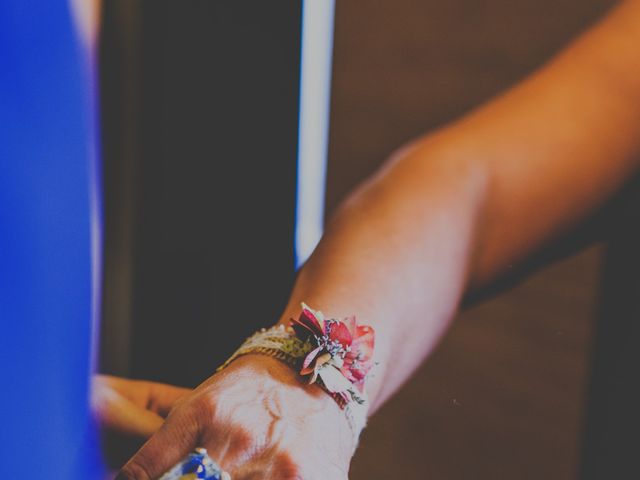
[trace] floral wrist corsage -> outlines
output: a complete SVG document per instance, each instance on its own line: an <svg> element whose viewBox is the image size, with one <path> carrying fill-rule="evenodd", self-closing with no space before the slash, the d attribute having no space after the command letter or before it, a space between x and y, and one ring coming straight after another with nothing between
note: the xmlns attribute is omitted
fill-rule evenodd
<svg viewBox="0 0 640 480"><path fill-rule="evenodd" d="M267 329L260 330L246 340L243 344L218 370L223 369L238 357L248 354L259 353L279 359L297 370L304 379L325 389L345 412L357 442L360 432L365 427L368 407L368 399L364 389L366 379L373 366L373 357L375 333L372 327L358 324L354 315L340 320L326 317L319 311L315 311L303 303L301 313L298 319L292 319L288 327L281 325Z"/></svg>
<svg viewBox="0 0 640 480"><path fill-rule="evenodd" d="M364 382L373 365L374 331L372 327L364 325L358 325L355 316L346 317L342 320L328 319L319 311L315 311L304 304L298 320L291 319L291 326L297 338L311 349L304 357L301 367L300 374L305 377L309 377L309 383L315 383L319 380L328 391L340 395L346 403L352 401L363 403Z"/></svg>

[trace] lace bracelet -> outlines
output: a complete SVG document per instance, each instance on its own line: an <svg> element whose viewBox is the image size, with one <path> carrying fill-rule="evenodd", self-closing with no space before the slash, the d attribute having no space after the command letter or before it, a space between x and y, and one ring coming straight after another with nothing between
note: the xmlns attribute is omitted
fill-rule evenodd
<svg viewBox="0 0 640 480"><path fill-rule="evenodd" d="M222 370L239 357L248 354L263 354L280 360L293 368L311 384L317 384L331 395L345 413L357 444L358 437L365 426L369 404L364 388L365 381L372 367L375 331L370 326L358 325L354 315L341 320L325 318L322 312L313 310L302 303L302 311L298 319L292 319L288 327L281 325L267 329L260 330L246 340L241 346L218 370Z"/></svg>

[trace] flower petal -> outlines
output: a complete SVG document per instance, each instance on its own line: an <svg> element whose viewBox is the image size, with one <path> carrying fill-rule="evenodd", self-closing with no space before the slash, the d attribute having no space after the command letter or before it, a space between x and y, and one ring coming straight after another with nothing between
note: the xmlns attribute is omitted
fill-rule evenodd
<svg viewBox="0 0 640 480"><path fill-rule="evenodd" d="M291 319L291 324L297 336L302 339L311 335L318 336L322 336L323 334L322 326L310 310L303 310L298 319Z"/></svg>
<svg viewBox="0 0 640 480"><path fill-rule="evenodd" d="M319 356L316 362L315 367L317 370L320 366L321 367L332 359L332 357L330 353L323 353L325 354Z"/></svg>
<svg viewBox="0 0 640 480"><path fill-rule="evenodd" d="M303 370L308 368L313 361L315 359L322 349L322 347L317 347L308 354L307 355L304 360L303 365Z"/></svg>
<svg viewBox="0 0 640 480"><path fill-rule="evenodd" d="M323 313L319 310L314 310L308 306L305 302L302 302L301 305L302 309L311 311L312 313L318 321L322 324L325 318Z"/></svg>
<svg viewBox="0 0 640 480"><path fill-rule="evenodd" d="M358 381L358 380L353 374L351 368L352 362L347 363L346 359L344 365L340 369L341 373L352 383L354 383Z"/></svg>
<svg viewBox="0 0 640 480"><path fill-rule="evenodd" d="M356 330L356 335L352 343L352 349L351 354L355 356L359 356L359 360L362 362L366 362L370 360L373 354L375 339L375 332L372 327L364 325L365 326L358 326Z"/></svg>
<svg viewBox="0 0 640 480"><path fill-rule="evenodd" d="M302 368L299 375L305 376L313 373L315 380L315 376L319 370L323 365L332 360L331 354L325 353L319 356L315 357L321 349L316 349L319 351L315 353L314 358L306 358Z"/></svg>
<svg viewBox="0 0 640 480"><path fill-rule="evenodd" d="M347 326L352 337L355 337L357 325L356 319L357 318L353 315L343 319L342 322L343 323Z"/></svg>
<svg viewBox="0 0 640 480"><path fill-rule="evenodd" d="M337 341L345 347L350 346L352 342L352 336L348 328L344 323L340 322L333 322L328 325L330 325L328 334L331 341Z"/></svg>
<svg viewBox="0 0 640 480"><path fill-rule="evenodd" d="M349 403L351 401L351 397L352 397L350 390L349 392L345 391L346 392L338 392L338 393L345 403Z"/></svg>
<svg viewBox="0 0 640 480"><path fill-rule="evenodd" d="M338 369L331 365L327 365L318 371L318 375L321 379L327 389L328 390L333 393L340 392L345 392L352 388L352 384Z"/></svg>
<svg viewBox="0 0 640 480"><path fill-rule="evenodd" d="M318 315L315 311L311 309L305 304L303 304L303 308L299 320L302 322L304 322L317 332L322 335L324 325L324 321L322 315Z"/></svg>

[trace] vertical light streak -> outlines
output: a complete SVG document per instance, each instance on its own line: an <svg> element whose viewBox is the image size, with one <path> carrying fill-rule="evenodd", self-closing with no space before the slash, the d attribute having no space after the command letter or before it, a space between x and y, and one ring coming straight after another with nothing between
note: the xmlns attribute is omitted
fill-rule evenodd
<svg viewBox="0 0 640 480"><path fill-rule="evenodd" d="M310 255L322 236L323 226L329 123L333 38L334 10L334 0L303 0L301 59L300 100L297 181L295 244L296 254L296 268L300 267Z"/></svg>

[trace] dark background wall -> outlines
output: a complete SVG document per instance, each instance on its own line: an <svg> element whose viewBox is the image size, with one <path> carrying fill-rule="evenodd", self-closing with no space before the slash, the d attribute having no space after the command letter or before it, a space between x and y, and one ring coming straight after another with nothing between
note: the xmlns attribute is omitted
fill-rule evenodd
<svg viewBox="0 0 640 480"><path fill-rule="evenodd" d="M515 289L462 315L432 359L420 370L406 388L371 421L354 462L352 480L389 478L455 480L516 478L562 480L576 478L600 265L601 250L597 247L547 269ZM365 2L338 2L337 7L327 208L329 213L355 184L376 168L395 148L413 137L438 126L475 107L532 71L611 6L611 0L381 0ZM168 238L192 235L197 216L170 209L168 217L141 219L133 205L140 200L141 185L157 185L142 176L137 159L153 160L140 143L143 138L156 154L184 158L182 165L194 165L207 133L199 126L200 144L177 148L194 132L185 126L194 119L174 118L178 133L160 129L152 137L139 120L155 108L149 95L160 88L140 71L142 51L158 54L165 45L144 44L144 33L158 12L148 12L149 1L111 0L110 50L102 53L104 61L113 68L108 79L105 124L111 128L105 142L107 177L107 237L103 349L105 369L122 374L153 372L130 367L135 362L134 347L141 337L157 335L153 324L164 315L174 315L188 302L185 298L171 299L173 292L164 279L159 288L136 291L138 255L146 256L146 281L165 274L189 275L189 269L173 260L167 269L153 263L168 252L136 243L140 225L151 223L151 231L162 232L163 218L174 218ZM201 63L211 50L207 42L224 40L207 30L205 2L184 2L176 20L164 16L171 36L186 30L199 51L190 60ZM216 77L204 66L204 75L190 82L188 76L172 79L179 88L205 88L203 80ZM182 192L199 203L198 211L213 198L219 203L225 199L191 192L183 183ZM192 384L203 372L182 373L172 362L171 378ZM186 281L199 285L198 256L187 256L194 266ZM239 342L244 326L216 342L223 345ZM208 240L215 237L215 224L198 226ZM190 311L210 310L212 303L205 298ZM169 103L174 112L182 111L179 96ZM169 50L167 55L184 66L186 59ZM162 1L153 8L177 7L178 3ZM201 365L207 353L200 350L195 357ZM198 101L192 90L186 95L191 103ZM147 323L144 329L134 326L133 320ZM189 15L199 16L190 29ZM159 307L169 299L169 311ZM140 307L140 298L146 298L147 307ZM202 237L192 247L202 246ZM166 160L157 160L166 169Z"/></svg>
<svg viewBox="0 0 640 480"><path fill-rule="evenodd" d="M294 234L301 23L301 3L297 0L282 1L272 4L250 0L187 1L167 0L116 1L104 3L105 18L102 48L103 121L105 145L106 215L104 369L117 373L188 386L198 385L235 350L238 343L258 328L275 322L284 306L294 277Z"/></svg>

